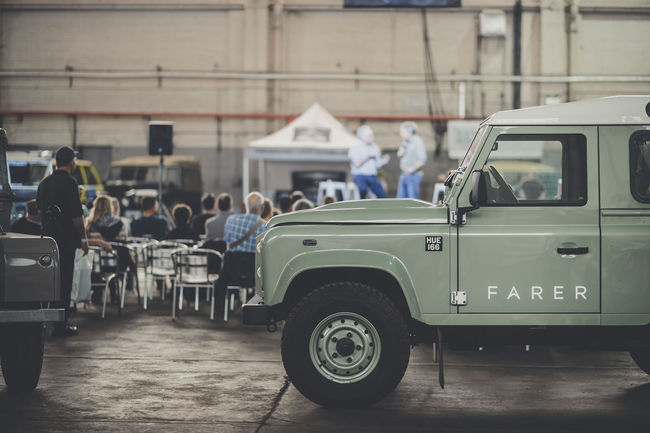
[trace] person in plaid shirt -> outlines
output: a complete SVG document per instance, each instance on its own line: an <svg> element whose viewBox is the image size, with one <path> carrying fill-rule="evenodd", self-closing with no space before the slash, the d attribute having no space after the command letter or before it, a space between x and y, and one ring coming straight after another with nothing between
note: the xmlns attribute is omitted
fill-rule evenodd
<svg viewBox="0 0 650 433"><path fill-rule="evenodd" d="M242 238L259 220L263 209L264 198L259 192L251 192L246 199L246 204L247 214L238 214L232 215L227 219L224 230L224 240L229 246ZM253 233L240 244L229 249L229 251L255 252L255 238L266 230L266 223L262 223Z"/></svg>
<svg viewBox="0 0 650 433"><path fill-rule="evenodd" d="M231 215L226 222L224 232L224 240L228 244L228 248L224 255L222 266L219 277L215 282L215 293L226 294L228 285L237 285L243 287L254 287L255 245L255 238L266 230L266 222L261 219L261 215L263 208L264 198L259 192L251 192L246 199L247 214ZM256 228L249 236L243 239L249 231ZM225 295L224 302L228 302Z"/></svg>

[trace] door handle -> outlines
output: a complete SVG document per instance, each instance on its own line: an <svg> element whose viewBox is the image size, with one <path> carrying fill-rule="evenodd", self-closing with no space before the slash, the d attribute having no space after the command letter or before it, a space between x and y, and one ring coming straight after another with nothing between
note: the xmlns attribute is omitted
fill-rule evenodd
<svg viewBox="0 0 650 433"><path fill-rule="evenodd" d="M572 255L587 254L589 251L588 247L558 247L557 249L557 253L563 255Z"/></svg>

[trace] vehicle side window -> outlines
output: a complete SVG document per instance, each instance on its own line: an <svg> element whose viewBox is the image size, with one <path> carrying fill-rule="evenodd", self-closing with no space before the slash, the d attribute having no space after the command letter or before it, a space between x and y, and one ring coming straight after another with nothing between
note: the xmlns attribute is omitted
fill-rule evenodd
<svg viewBox="0 0 650 433"><path fill-rule="evenodd" d="M73 173L72 172L72 177L77 181L78 185L82 186L85 185L85 184L82 173L81 174L82 167L78 166L77 167Z"/></svg>
<svg viewBox="0 0 650 433"><path fill-rule="evenodd" d="M122 181L133 181L135 177L135 167L111 167L109 175L109 179L113 180Z"/></svg>
<svg viewBox="0 0 650 433"><path fill-rule="evenodd" d="M95 170L94 166L89 166L86 172L88 179L89 184L94 185L100 185L101 181L96 169Z"/></svg>
<svg viewBox="0 0 650 433"><path fill-rule="evenodd" d="M180 167L168 167L165 172L167 183L169 188L181 188L181 175L180 171L181 171Z"/></svg>
<svg viewBox="0 0 650 433"><path fill-rule="evenodd" d="M493 144L489 157L483 169L488 174L487 197L489 206L521 206L584 205L587 200L586 139L583 134L506 134L498 137Z"/></svg>
<svg viewBox="0 0 650 433"><path fill-rule="evenodd" d="M637 201L645 203L650 203L650 131L637 131L631 135L630 142L630 184L632 195Z"/></svg>
<svg viewBox="0 0 650 433"><path fill-rule="evenodd" d="M9 178L12 185L17 186L36 186L47 176L48 172L47 173L48 166L45 164L17 161L11 161L9 164Z"/></svg>

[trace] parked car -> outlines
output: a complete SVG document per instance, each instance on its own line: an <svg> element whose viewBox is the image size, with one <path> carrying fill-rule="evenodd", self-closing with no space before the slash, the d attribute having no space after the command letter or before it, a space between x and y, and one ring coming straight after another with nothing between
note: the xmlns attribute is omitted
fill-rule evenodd
<svg viewBox="0 0 650 433"><path fill-rule="evenodd" d="M194 156L164 156L163 177L163 203L172 208L174 204L182 202L191 206L194 212L200 212L200 203L202 192L202 183L200 163ZM159 168L159 156L136 156L126 158L112 163L109 178L106 183L106 190L112 195L121 199L128 190L158 190L160 173Z"/></svg>
<svg viewBox="0 0 650 433"><path fill-rule="evenodd" d="M444 386L443 347L475 349L493 345L571 345L591 349L626 350L642 370L650 375L650 135L650 96L622 96L496 113L482 123L462 163L446 180L445 200L439 205L412 199L365 200L335 203L312 210L276 216L268 224L269 229L256 239L256 295L243 309L243 323L265 325L272 331L283 320L282 357L289 379L304 396L321 405L344 407L366 406L385 397L399 384L408 365L411 345L423 342L436 342L440 383ZM522 169L531 159L545 166L539 181L549 193L517 194L512 183L525 181L503 175L504 149L517 147L520 152L505 154Z"/></svg>

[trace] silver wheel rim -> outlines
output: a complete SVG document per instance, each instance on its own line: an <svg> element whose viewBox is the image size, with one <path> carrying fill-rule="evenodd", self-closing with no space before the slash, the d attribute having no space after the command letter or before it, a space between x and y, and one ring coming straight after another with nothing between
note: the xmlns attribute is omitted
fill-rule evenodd
<svg viewBox="0 0 650 433"><path fill-rule="evenodd" d="M377 366L381 353L381 344L378 332L368 320L358 314L350 312L338 312L325 318L315 327L310 339L309 348L311 361L318 372L327 379L339 383L352 383L360 381L369 375Z"/></svg>

